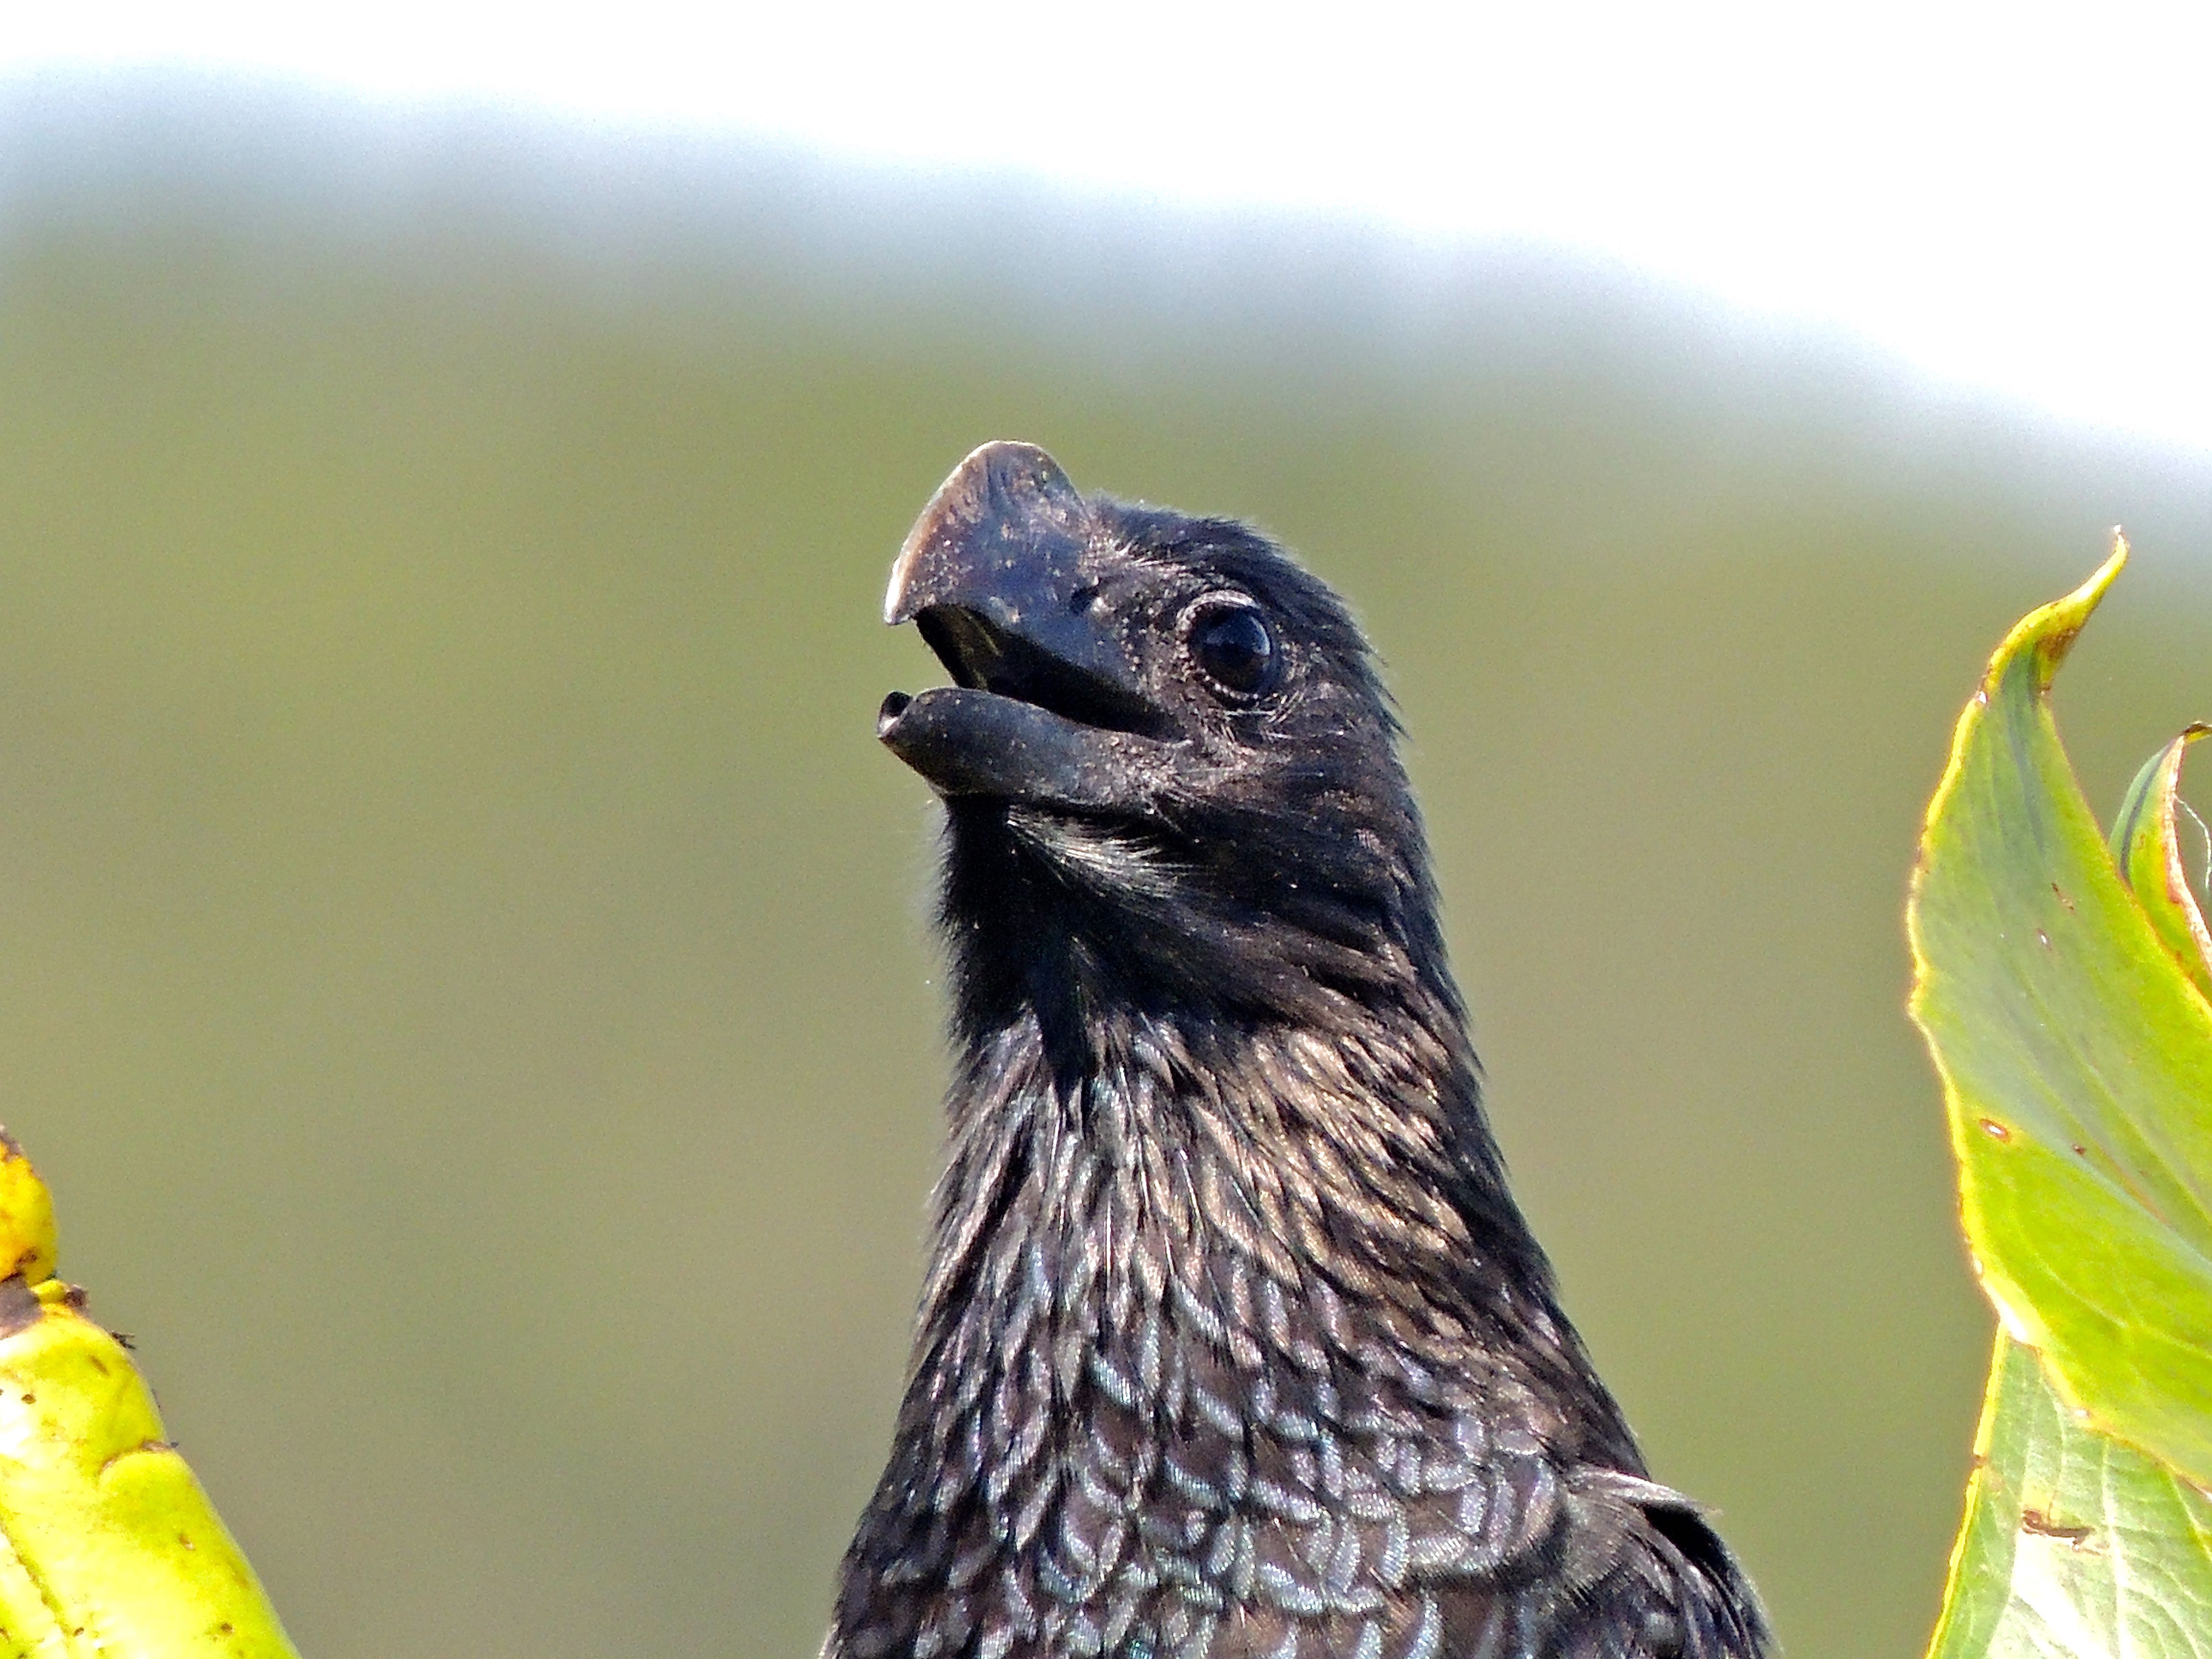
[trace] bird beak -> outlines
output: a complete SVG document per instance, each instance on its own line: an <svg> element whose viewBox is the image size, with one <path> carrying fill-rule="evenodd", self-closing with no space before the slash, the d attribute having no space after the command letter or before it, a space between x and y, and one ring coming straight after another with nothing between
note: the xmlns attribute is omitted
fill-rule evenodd
<svg viewBox="0 0 2212 1659"><path fill-rule="evenodd" d="M988 600L991 576L1020 570L1030 578L1059 579L1072 585L1091 516L1066 473L1047 453L1034 445L1000 440L978 447L945 478L915 524L893 564L885 603L884 622L894 626L912 619L924 608L977 586Z"/></svg>
<svg viewBox="0 0 2212 1659"><path fill-rule="evenodd" d="M999 649L1014 641L1062 667L1133 697L1138 692L1136 660L1126 641L1085 604L1090 586L1087 568L1099 562L1091 512L1064 471L1048 453L1033 445L1001 441L977 447L942 483L910 532L892 568L884 614L890 625L917 620L926 638L962 684L981 684Z"/></svg>
<svg viewBox="0 0 2212 1659"><path fill-rule="evenodd" d="M908 537L893 566L884 614L891 625L914 621L957 684L910 698L894 692L878 716L878 737L943 793L993 795L1091 807L1121 804L1138 784L1139 746L1158 747L1139 734L1150 720L1135 645L1109 607L1091 604L1098 574L1126 556L1101 544L1092 513L1062 469L1038 447L1003 441L980 447L941 484Z"/></svg>

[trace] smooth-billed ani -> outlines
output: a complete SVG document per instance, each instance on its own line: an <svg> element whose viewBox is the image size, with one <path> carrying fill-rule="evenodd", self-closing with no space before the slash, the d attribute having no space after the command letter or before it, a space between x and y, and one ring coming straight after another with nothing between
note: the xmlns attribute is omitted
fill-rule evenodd
<svg viewBox="0 0 2212 1659"><path fill-rule="evenodd" d="M954 969L950 1142L912 1364L889 1463L843 1564L827 1659L1501 1659L1757 1656L1769 1643L1754 1591L1692 1501L1650 1479L1624 1419L1558 1304L1551 1272L1512 1198L1479 1103L1476 1064L1443 951L1421 825L1395 752L1396 726L1361 634L1331 592L1248 526L1081 494L1042 450L996 442L971 454L933 498L893 566L887 620L914 623L957 684L884 702L878 735L945 799L943 927Z"/></svg>

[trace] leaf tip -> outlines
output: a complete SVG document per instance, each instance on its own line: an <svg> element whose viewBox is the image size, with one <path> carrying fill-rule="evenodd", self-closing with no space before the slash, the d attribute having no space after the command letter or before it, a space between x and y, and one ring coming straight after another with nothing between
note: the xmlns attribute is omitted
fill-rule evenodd
<svg viewBox="0 0 2212 1659"><path fill-rule="evenodd" d="M35 1172L18 1141L0 1127L0 1275L20 1275L28 1283L37 1283L54 1273L56 1263L56 1228L50 1193Z"/></svg>
<svg viewBox="0 0 2212 1659"><path fill-rule="evenodd" d="M2073 592L2030 613L2015 626L1993 655L1984 684L1984 693L1994 690L2006 669L2021 653L2033 651L2037 690L2045 691L2082 628L2127 562L2131 550L2123 532L2115 526L2110 554L2096 570Z"/></svg>
<svg viewBox="0 0 2212 1659"><path fill-rule="evenodd" d="M2130 787L2109 838L2109 848L2124 879L2161 939L2199 993L2212 1000L2212 938L2185 865L2176 817L2185 812L2203 829L2203 821L2179 799L2181 765L2190 747L2212 729L2203 722L2193 722L2146 762Z"/></svg>

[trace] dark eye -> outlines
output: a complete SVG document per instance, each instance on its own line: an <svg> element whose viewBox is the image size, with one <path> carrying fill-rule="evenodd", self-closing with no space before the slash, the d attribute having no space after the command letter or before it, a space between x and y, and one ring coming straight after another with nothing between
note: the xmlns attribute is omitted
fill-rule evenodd
<svg viewBox="0 0 2212 1659"><path fill-rule="evenodd" d="M1193 611L1185 624L1185 635L1193 661L1218 692L1237 698L1251 697L1264 690L1273 676L1276 654L1273 638L1261 614L1249 605L1239 604L1202 604Z"/></svg>

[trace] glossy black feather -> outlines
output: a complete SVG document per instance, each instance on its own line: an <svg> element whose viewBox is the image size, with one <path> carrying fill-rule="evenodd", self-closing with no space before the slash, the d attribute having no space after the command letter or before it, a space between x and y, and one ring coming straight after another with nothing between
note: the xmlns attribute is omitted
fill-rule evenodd
<svg viewBox="0 0 2212 1659"><path fill-rule="evenodd" d="M1767 1644L1754 1593L1692 1504L1648 1479L1632 1436L1557 1304L1550 1270L1508 1192L1443 947L1420 823L1395 754L1396 727L1359 632L1329 591L1245 526L1091 499L1087 504L1109 577L1097 602L1163 636L1142 681L1176 767L1127 805L1082 810L960 793L948 801L942 923L954 968L957 1072L949 1096L950 1144L913 1364L888 1466L844 1563L827 1654L846 1659L1506 1659L1537 1656L1757 1656ZM1164 637L1191 595L1217 592L1258 605L1281 646L1282 685L1249 707L1204 694Z"/></svg>

